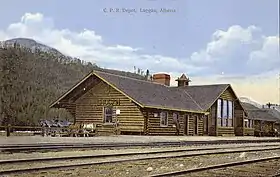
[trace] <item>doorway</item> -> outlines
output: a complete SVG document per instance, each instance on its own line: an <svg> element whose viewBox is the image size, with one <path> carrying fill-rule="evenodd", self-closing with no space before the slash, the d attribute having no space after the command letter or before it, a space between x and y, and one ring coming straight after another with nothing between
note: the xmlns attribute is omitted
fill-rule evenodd
<svg viewBox="0 0 280 177"><path fill-rule="evenodd" d="M204 124L204 135L208 135L208 131L209 123L208 116L205 116L203 120Z"/></svg>

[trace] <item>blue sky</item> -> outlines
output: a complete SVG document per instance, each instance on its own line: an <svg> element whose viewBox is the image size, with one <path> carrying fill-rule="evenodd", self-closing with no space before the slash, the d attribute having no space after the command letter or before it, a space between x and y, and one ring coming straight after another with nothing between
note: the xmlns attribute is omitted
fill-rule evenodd
<svg viewBox="0 0 280 177"><path fill-rule="evenodd" d="M139 1L121 0L95 0L73 1L59 0L37 1L33 0L25 1L11 0L3 2L0 8L1 19L0 24L0 40L17 37L26 37L34 39L56 48L66 54L96 63L103 67L127 70L132 70L135 65L143 69L149 69L153 72L167 72L176 78L183 72L192 77L197 77L195 83L218 82L229 82L238 86L250 83L259 84L261 79L270 79L274 89L277 78L277 74L280 70L279 43L279 26L278 0L265 1L257 0L214 0L210 1L202 0L143 0ZM103 8L119 8L136 9L138 13L104 13ZM159 13L149 13L139 12L140 8L145 9L156 9ZM173 9L177 12L160 13L160 8ZM275 99L278 91L275 90L269 99Z"/></svg>
<svg viewBox="0 0 280 177"><path fill-rule="evenodd" d="M219 29L225 30L232 25L240 25L244 27L255 25L261 27L264 34L269 35L275 35L279 33L277 20L278 14L278 6L276 0L265 1L255 0L214 0L210 1L202 0L143 0L139 1L121 0L94 0L74 1L58 0L39 1L33 0L25 1L11 0L5 2L0 11L0 15L6 17L1 19L0 28L6 27L12 22L17 22L22 15L27 12L35 13L39 12L54 19L57 28L67 28L76 31L83 30L84 28L93 29L97 34L101 34L106 44L117 44L128 45L134 47L140 47L146 49L143 51L153 54L158 54L176 57L187 57L193 52L203 48L210 39L212 33ZM113 8L117 7L124 8L169 8L176 9L176 13L156 14L148 15L144 13L139 13L131 15L124 13L119 14L115 13L104 13L102 9L106 8Z"/></svg>

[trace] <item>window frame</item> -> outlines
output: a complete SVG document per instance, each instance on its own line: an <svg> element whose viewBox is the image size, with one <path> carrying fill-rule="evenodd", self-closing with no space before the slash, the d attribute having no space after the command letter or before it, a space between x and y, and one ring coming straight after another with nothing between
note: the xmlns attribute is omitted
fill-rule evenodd
<svg viewBox="0 0 280 177"><path fill-rule="evenodd" d="M219 98L217 101L217 112L216 110L217 114L217 124L218 126L222 126L222 99Z"/></svg>
<svg viewBox="0 0 280 177"><path fill-rule="evenodd" d="M249 128L249 119L244 119L244 126L245 128Z"/></svg>
<svg viewBox="0 0 280 177"><path fill-rule="evenodd" d="M103 123L106 124L110 124L114 123L113 120L114 111L114 107L112 106L104 106L103 109ZM106 113L107 108L108 109L111 109L111 113ZM106 121L108 120L107 117L110 116L111 117L111 121Z"/></svg>
<svg viewBox="0 0 280 177"><path fill-rule="evenodd" d="M248 119L249 122L248 127L249 128L253 128L253 120L252 119Z"/></svg>
<svg viewBox="0 0 280 177"><path fill-rule="evenodd" d="M177 112L173 112L172 116L173 118L173 122L174 124L177 120L178 122L179 123L180 123L179 114Z"/></svg>
<svg viewBox="0 0 280 177"><path fill-rule="evenodd" d="M232 100L228 100L228 127L233 127L233 123L234 111L234 105Z"/></svg>
<svg viewBox="0 0 280 177"><path fill-rule="evenodd" d="M228 125L228 100L224 100L223 98L222 103L222 125L223 127L227 127Z"/></svg>
<svg viewBox="0 0 280 177"><path fill-rule="evenodd" d="M233 122L234 116L234 102L232 100L228 100L220 98L217 101L217 125L221 127L234 127L234 120Z"/></svg>
<svg viewBox="0 0 280 177"><path fill-rule="evenodd" d="M167 111L164 111L160 112L160 127L168 127L168 112ZM162 124L162 120L165 119L167 120L163 121L166 123L164 124Z"/></svg>

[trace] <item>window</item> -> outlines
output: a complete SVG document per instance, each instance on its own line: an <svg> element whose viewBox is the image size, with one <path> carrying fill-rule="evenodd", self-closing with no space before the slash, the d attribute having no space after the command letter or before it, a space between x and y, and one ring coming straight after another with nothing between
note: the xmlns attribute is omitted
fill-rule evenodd
<svg viewBox="0 0 280 177"><path fill-rule="evenodd" d="M222 111L222 100L220 99L218 99L217 104L217 115L218 123L217 123L220 127L222 124L221 125Z"/></svg>
<svg viewBox="0 0 280 177"><path fill-rule="evenodd" d="M232 101L228 101L228 126L231 127L233 126L233 102Z"/></svg>
<svg viewBox="0 0 280 177"><path fill-rule="evenodd" d="M248 119L245 119L244 122L244 127L247 128L248 128Z"/></svg>
<svg viewBox="0 0 280 177"><path fill-rule="evenodd" d="M232 101L226 100L218 99L217 104L217 122L218 126L223 126L232 127L233 125L233 103Z"/></svg>
<svg viewBox="0 0 280 177"><path fill-rule="evenodd" d="M173 113L173 120L174 124L179 123L179 117L178 113Z"/></svg>
<svg viewBox="0 0 280 177"><path fill-rule="evenodd" d="M253 120L250 119L246 119L245 122L245 127L248 128L253 128Z"/></svg>
<svg viewBox="0 0 280 177"><path fill-rule="evenodd" d="M113 119L113 107L104 107L104 123L112 123Z"/></svg>
<svg viewBox="0 0 280 177"><path fill-rule="evenodd" d="M223 102L222 109L223 107L222 112L222 126L227 126L228 114L228 106L227 102L228 104L227 100L223 100Z"/></svg>
<svg viewBox="0 0 280 177"><path fill-rule="evenodd" d="M160 126L168 126L168 113L166 112L161 112L160 117Z"/></svg>
<svg viewBox="0 0 280 177"><path fill-rule="evenodd" d="M228 101L228 118L231 119L233 118L233 105L232 101Z"/></svg>

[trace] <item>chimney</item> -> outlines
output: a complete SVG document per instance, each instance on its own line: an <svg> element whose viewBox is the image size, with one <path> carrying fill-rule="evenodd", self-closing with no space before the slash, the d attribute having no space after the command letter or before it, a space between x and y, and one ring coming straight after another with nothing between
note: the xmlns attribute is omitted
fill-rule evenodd
<svg viewBox="0 0 280 177"><path fill-rule="evenodd" d="M170 75L162 73L157 73L159 74L154 74L153 77L153 82L159 83L167 86L170 86Z"/></svg>
<svg viewBox="0 0 280 177"><path fill-rule="evenodd" d="M180 87L188 86L190 84L188 83L192 81L187 77L186 76L185 74L182 74L180 78L176 79L177 83L178 82L177 86Z"/></svg>

